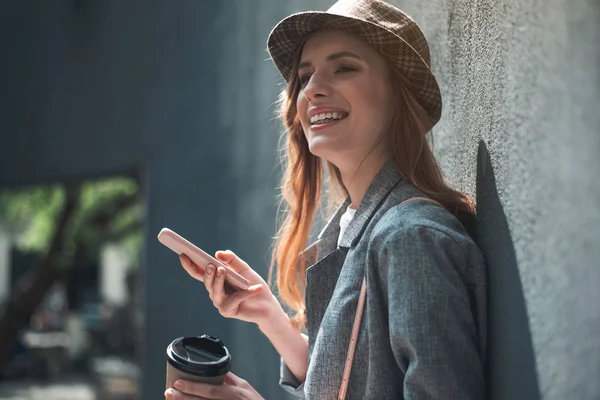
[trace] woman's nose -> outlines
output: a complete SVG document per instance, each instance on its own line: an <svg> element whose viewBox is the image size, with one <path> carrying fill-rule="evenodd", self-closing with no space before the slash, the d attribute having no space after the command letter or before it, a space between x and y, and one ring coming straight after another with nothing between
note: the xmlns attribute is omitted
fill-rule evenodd
<svg viewBox="0 0 600 400"><path fill-rule="evenodd" d="M304 93L306 97L310 100L320 97L325 97L329 96L330 92L330 88L326 81L321 75L313 74L307 83L304 88Z"/></svg>

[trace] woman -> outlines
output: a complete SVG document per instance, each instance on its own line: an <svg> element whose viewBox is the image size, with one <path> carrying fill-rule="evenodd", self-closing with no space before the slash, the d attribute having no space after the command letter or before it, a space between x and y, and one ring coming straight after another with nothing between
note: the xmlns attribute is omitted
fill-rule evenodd
<svg viewBox="0 0 600 400"><path fill-rule="evenodd" d="M190 275L204 282L209 295L223 316L256 323L282 356L281 385L290 392L308 399L479 399L484 397L486 278L482 255L458 218L473 216L473 200L446 185L427 141L427 134L441 115L441 95L429 67L429 51L424 37L414 21L397 9L380 1L339 1L325 13L311 12L292 15L276 25L267 42L271 57L289 85L282 97L282 117L287 133L287 167L281 188L289 210L275 242L275 259L279 296L296 314L290 319L263 279L231 251L219 252L215 256L254 283L247 291L228 293L224 290L224 268L210 269L203 276L185 255L180 261ZM260 399L260 395L246 382L230 373L224 386L216 387L187 382L169 398ZM340 189L343 202L312 245L305 249L317 210L326 170L330 179L330 187ZM348 354L355 355L349 364L347 389L342 383ZM357 311L363 280L366 296L363 310ZM357 327L355 352L349 349L355 319Z"/></svg>

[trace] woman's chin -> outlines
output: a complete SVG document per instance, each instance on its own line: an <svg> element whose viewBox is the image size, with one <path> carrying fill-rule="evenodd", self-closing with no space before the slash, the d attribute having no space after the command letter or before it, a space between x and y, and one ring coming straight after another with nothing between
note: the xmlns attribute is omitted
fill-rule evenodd
<svg viewBox="0 0 600 400"><path fill-rule="evenodd" d="M310 141L309 146L309 151L314 155L320 158L328 160L331 158L329 157L339 152L340 148L334 144L331 140L322 140L322 138L317 138Z"/></svg>
<svg viewBox="0 0 600 400"><path fill-rule="evenodd" d="M341 146L330 146L320 145L318 146L309 146L309 150L314 156L318 157L322 160L327 161L340 168L348 162L347 152L342 151Z"/></svg>

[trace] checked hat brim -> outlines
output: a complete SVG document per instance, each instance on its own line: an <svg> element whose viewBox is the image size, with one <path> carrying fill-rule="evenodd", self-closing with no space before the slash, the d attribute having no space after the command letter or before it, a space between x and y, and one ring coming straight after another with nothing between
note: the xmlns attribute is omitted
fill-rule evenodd
<svg viewBox="0 0 600 400"><path fill-rule="evenodd" d="M429 67L429 50L424 36L414 21L405 14L386 4L390 8L397 12L394 24L387 24L391 29L383 25L356 16L342 15L319 11L310 11L293 14L285 18L276 25L271 32L267 42L267 49L278 70L285 80L289 81L300 50L308 35L322 29L332 29L341 30L356 35L364 40L382 54L411 84L411 90L429 117L432 126L436 124L441 117L442 101L439 87L435 78Z"/></svg>

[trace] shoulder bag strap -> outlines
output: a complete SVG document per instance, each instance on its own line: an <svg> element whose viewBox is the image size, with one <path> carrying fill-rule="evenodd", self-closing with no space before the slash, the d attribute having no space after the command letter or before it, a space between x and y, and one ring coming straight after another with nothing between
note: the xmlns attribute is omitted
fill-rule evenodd
<svg viewBox="0 0 600 400"><path fill-rule="evenodd" d="M359 298L354 320L351 337L347 354L343 376L338 396L338 400L344 400L346 395L350 375L351 371L359 333L366 301L366 278L363 276ZM441 207L444 207L439 203L432 199L424 197L414 197L399 203L402 204L412 201L422 200L431 202Z"/></svg>

